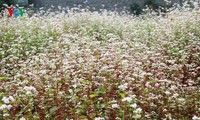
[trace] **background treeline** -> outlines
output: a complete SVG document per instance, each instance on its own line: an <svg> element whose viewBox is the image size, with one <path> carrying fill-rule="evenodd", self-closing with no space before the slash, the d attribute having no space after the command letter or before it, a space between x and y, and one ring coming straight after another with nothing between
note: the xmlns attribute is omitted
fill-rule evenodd
<svg viewBox="0 0 200 120"><path fill-rule="evenodd" d="M145 0L143 4L139 4L139 3L133 1L130 5L130 12L137 15L142 14L144 12L143 9L149 8L149 9L154 11L158 13L159 12L165 12L163 13L169 12L169 10L168 12L169 8L174 7L173 5L174 5L174 2L170 1L172 2L160 2L160 3L155 0ZM179 0L175 2L176 3L181 6L184 6L185 3L185 7L194 8L194 4L193 4L192 0ZM198 4L199 5L200 5L199 1Z"/></svg>
<svg viewBox="0 0 200 120"><path fill-rule="evenodd" d="M0 0L0 5L3 6L1 5L6 4L10 5L15 3L17 1L13 0Z"/></svg>
<svg viewBox="0 0 200 120"><path fill-rule="evenodd" d="M122 7L123 5L126 9L128 11L132 14L138 15L144 13L143 9L148 8L146 7L151 8L149 9L159 12L157 11L167 12L167 9L173 6L174 3L178 3L178 4L182 5L183 1L184 0L169 0L172 2L170 3L166 3L162 0L161 1L155 0L140 0L142 1L134 0L127 0L122 3L122 1L108 2L106 3L104 0L106 8L105 6L104 8L108 10L112 10L115 9L116 5L115 8L113 5L115 3L119 4L118 5L116 10L119 12L123 11L125 9L119 9L124 7ZM41 2L36 0L35 0L28 0L26 4L22 6L26 6L29 4L34 4L35 8L43 7L42 5L45 4L49 5L52 4L54 5L54 3L49 3L44 2L43 4L41 3L41 6L37 5ZM99 10L101 9L99 4L102 2L92 3L91 1L85 4L86 3L81 3L80 1L76 3L85 6L93 6L97 9L94 10ZM0 0L0 9L2 9L3 5L4 4L8 4L9 6L13 4L17 4L17 1L19 0ZM75 2L68 1L66 0L67 1L60 6L65 7L69 7L73 6ZM56 6L57 6L56 4L61 3L63 2L55 2L55 7ZM109 7L112 6L113 6L113 7ZM19 5L21 6L23 5ZM188 2L189 4L189 1Z"/></svg>
<svg viewBox="0 0 200 120"><path fill-rule="evenodd" d="M167 12L167 9L171 7L172 7L173 4L171 3L159 3L154 0L147 0L142 4L140 4L136 2L132 2L132 4L130 4L130 9L131 13L138 15L143 13L143 9L147 8L147 7L155 11L161 10L163 12Z"/></svg>

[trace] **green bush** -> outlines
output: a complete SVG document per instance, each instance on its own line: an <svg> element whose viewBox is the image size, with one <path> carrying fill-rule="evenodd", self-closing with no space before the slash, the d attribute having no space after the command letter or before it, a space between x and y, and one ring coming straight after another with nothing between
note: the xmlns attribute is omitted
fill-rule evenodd
<svg viewBox="0 0 200 120"><path fill-rule="evenodd" d="M151 9L155 10L159 8L159 6L162 6L159 4L154 0L148 0L144 2L144 6L147 6Z"/></svg>
<svg viewBox="0 0 200 120"><path fill-rule="evenodd" d="M161 12L167 13L166 12L168 11L166 10L172 7L172 4L168 4L166 3L160 4L158 3L154 0L148 0L146 1L141 5L138 3L132 2L134 3L130 4L130 7L131 13L138 15L143 13L143 9L146 9L147 6L148 8L149 9L158 13Z"/></svg>
<svg viewBox="0 0 200 120"><path fill-rule="evenodd" d="M142 6L141 6L137 3L132 3L130 6L130 8L131 12L137 15L141 14L142 12Z"/></svg>
<svg viewBox="0 0 200 120"><path fill-rule="evenodd" d="M16 0L0 0L1 3L10 5L16 2Z"/></svg>

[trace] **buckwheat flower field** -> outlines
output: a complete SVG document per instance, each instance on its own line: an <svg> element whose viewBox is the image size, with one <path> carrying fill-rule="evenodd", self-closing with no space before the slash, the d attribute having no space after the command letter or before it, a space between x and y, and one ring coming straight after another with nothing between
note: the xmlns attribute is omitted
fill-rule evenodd
<svg viewBox="0 0 200 120"><path fill-rule="evenodd" d="M194 3L194 8L188 8L187 6L179 7L175 7L165 14L156 15L150 12L143 15L137 16L106 11L96 12L91 12L87 10L78 10L74 8L65 13L60 11L51 13L42 11L29 17L12 18L5 16L0 19L0 120L87 120L157 120L193 120L200 120L200 91L199 87L200 83L200 8Z"/></svg>

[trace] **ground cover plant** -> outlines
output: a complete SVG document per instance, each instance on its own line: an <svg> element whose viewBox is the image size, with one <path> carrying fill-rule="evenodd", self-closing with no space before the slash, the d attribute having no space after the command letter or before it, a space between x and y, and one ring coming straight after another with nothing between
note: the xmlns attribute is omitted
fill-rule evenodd
<svg viewBox="0 0 200 120"><path fill-rule="evenodd" d="M129 15L125 13L121 14L106 11L98 12L92 12L75 8L70 10L66 13L61 11L50 13L42 11L29 17L11 18L5 16L0 19L0 115L0 120L64 120L68 119L81 120L111 120L162 119L200 120L200 91L199 87L200 81L200 11L198 5L194 2L194 8L188 8L186 3L183 7L175 7L164 15L160 14L148 13L144 15L136 16Z"/></svg>

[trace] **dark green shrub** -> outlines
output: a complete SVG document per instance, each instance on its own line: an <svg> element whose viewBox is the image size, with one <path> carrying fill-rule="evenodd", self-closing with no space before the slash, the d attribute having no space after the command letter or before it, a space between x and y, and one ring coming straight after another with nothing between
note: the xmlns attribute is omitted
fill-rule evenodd
<svg viewBox="0 0 200 120"><path fill-rule="evenodd" d="M137 15L141 14L142 12L143 7L140 5L136 3L134 3L130 4L130 6L131 12Z"/></svg>
<svg viewBox="0 0 200 120"><path fill-rule="evenodd" d="M144 2L144 6L147 6L152 9L155 10L159 8L159 6L162 6L159 4L154 0L148 0Z"/></svg>
<svg viewBox="0 0 200 120"><path fill-rule="evenodd" d="M143 13L143 9L145 9L147 7L151 9L153 11L157 12L159 15L159 11L164 12L162 13L166 13L168 9L172 7L172 4L168 4L164 3L162 4L158 3L154 0L147 0L141 5L138 3L132 2L134 3L130 4L130 8L131 12L132 13L136 15L142 14Z"/></svg>
<svg viewBox="0 0 200 120"><path fill-rule="evenodd" d="M14 0L0 0L0 6L4 5L2 4L6 4L10 5L14 3L16 1Z"/></svg>

